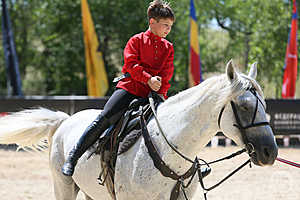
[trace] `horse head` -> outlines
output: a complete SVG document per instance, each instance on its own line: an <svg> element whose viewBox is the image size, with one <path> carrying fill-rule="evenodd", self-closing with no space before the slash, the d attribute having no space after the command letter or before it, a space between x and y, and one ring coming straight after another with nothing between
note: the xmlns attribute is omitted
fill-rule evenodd
<svg viewBox="0 0 300 200"><path fill-rule="evenodd" d="M225 91L230 91L231 95L223 105L222 111L219 116L219 126L222 132L228 137L234 140L239 145L245 146L250 156L253 163L260 166L269 165L273 165L278 153L278 149L273 132L267 119L265 110L266 106L261 88L255 80L257 73L257 63L252 64L251 68L248 75L245 75L237 72L234 67L232 61L229 61L226 67L226 73L229 85L222 90Z"/></svg>

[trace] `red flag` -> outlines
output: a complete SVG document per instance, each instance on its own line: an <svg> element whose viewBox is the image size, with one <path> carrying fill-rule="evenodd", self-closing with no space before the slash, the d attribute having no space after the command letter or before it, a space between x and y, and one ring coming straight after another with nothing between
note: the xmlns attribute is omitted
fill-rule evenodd
<svg viewBox="0 0 300 200"><path fill-rule="evenodd" d="M297 23L297 9L296 0L293 0L293 10L292 19L291 30L290 30L288 43L286 51L285 61L284 72L282 90L282 98L295 98L296 85L297 75Z"/></svg>

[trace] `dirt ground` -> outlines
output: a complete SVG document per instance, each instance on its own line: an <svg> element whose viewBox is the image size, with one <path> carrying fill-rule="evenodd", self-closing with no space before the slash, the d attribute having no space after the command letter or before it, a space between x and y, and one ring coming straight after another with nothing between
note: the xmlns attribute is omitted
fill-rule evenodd
<svg viewBox="0 0 300 200"><path fill-rule="evenodd" d="M269 167L261 167L253 166L252 168L246 167L216 189L208 193L208 200L236 200L300 200L300 169L276 161L274 165ZM47 154L43 155L29 153L0 150L0 200L55 200L54 196L50 172L48 165L48 161ZM205 185L210 186L236 168L248 158L244 155L229 161L226 161L221 164L212 165L212 173L205 179ZM214 148L208 147L198 156L209 161L228 155L234 151L239 150L235 147L218 147ZM300 163L300 148L279 148L279 157ZM194 199L202 199L202 194L200 190ZM79 193L78 200L83 200L83 195Z"/></svg>

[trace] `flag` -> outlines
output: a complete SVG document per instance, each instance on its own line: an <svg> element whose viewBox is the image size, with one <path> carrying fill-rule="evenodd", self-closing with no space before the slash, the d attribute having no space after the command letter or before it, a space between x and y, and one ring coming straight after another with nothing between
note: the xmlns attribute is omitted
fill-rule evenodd
<svg viewBox="0 0 300 200"><path fill-rule="evenodd" d="M8 88L12 88L12 91L8 90L9 95L23 96L22 90L21 77L20 79L19 66L18 59L16 51L13 33L12 29L9 15L6 4L6 0L2 0L2 24L3 44L5 61L6 65Z"/></svg>
<svg viewBox="0 0 300 200"><path fill-rule="evenodd" d="M297 75L297 23L297 7L296 0L293 0L293 10L291 28L289 35L288 43L286 51L285 60L285 61L282 90L282 98L295 98L296 85Z"/></svg>
<svg viewBox="0 0 300 200"><path fill-rule="evenodd" d="M191 87L198 84L202 81L201 68L201 64L199 52L198 30L198 28L196 16L196 12L193 0L190 0L190 39L189 68L189 83L190 87Z"/></svg>
<svg viewBox="0 0 300 200"><path fill-rule="evenodd" d="M107 76L103 60L102 53L100 50L99 45L98 39L95 30L91 14L88 5L87 0L81 0L82 16L82 21L84 37L85 50L86 68L87 77L88 95L91 96L104 96L108 89L108 83Z"/></svg>

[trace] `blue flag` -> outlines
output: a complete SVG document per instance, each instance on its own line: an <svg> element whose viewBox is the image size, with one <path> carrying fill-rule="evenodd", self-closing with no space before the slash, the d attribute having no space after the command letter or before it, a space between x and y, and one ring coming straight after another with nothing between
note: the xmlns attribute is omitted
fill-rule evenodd
<svg viewBox="0 0 300 200"><path fill-rule="evenodd" d="M23 96L22 90L21 87L21 80L19 70L19 65L14 41L13 32L11 26L10 19L5 0L2 0L2 25L3 43L4 53L6 65L7 76L8 82L12 88L12 94L9 95Z"/></svg>

